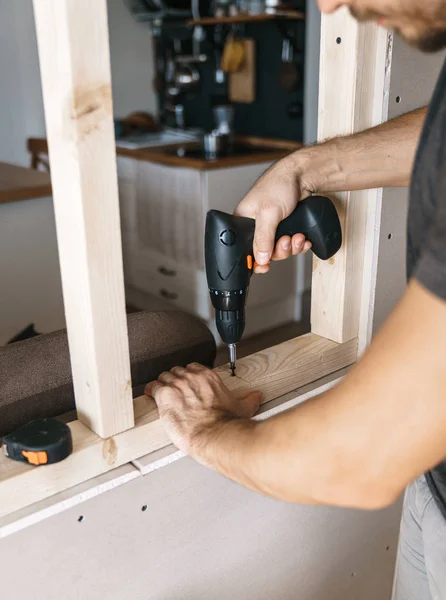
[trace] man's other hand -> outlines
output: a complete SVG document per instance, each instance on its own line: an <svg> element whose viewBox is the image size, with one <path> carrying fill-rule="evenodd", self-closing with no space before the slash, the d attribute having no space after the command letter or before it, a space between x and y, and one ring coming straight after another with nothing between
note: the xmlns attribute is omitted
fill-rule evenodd
<svg viewBox="0 0 446 600"><path fill-rule="evenodd" d="M221 433L227 423L239 419L250 419L258 410L261 400L261 394L257 392L250 392L243 398L237 398L226 388L217 374L197 363L192 363L185 368L176 366L169 372L163 372L157 380L146 385L145 394L156 401L161 419L172 442L179 448L203 464L207 464L206 453L208 444Z"/></svg>

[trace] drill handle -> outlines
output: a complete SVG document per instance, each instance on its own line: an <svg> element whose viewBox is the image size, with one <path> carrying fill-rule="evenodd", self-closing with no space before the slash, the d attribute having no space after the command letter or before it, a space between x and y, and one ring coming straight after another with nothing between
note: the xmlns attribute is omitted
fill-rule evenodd
<svg viewBox="0 0 446 600"><path fill-rule="evenodd" d="M342 244L342 231L340 221L337 212L333 203L330 199L320 196L311 196L306 199L299 202L295 210L287 218L280 222L276 232L275 241L277 242L282 236L287 235L292 236L298 233L302 233L312 244L312 250L317 257L323 260L327 260L336 254Z"/></svg>

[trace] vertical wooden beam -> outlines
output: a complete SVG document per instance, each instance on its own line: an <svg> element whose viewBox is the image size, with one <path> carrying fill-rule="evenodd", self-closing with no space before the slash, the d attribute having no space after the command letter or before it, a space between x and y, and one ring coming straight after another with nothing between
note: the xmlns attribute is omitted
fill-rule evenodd
<svg viewBox="0 0 446 600"><path fill-rule="evenodd" d="M81 421L102 437L108 437L132 427L134 423L125 306L114 134L106 0L34 0L34 7L44 101L64 299L77 410Z"/></svg>
<svg viewBox="0 0 446 600"><path fill-rule="evenodd" d="M387 35L374 24L361 24L352 18L346 9L340 9L334 15L322 16L318 136L319 140L350 134L378 124L385 120L387 104L384 91L386 83L385 63ZM312 332L340 343L358 337L361 312L364 308L363 296L364 258L368 239L373 233L366 223L375 217L375 207L381 193L376 190L337 194L334 197L342 223L344 239L343 247L334 258L326 262L315 259L313 267L311 320ZM369 270L367 276L372 276Z"/></svg>

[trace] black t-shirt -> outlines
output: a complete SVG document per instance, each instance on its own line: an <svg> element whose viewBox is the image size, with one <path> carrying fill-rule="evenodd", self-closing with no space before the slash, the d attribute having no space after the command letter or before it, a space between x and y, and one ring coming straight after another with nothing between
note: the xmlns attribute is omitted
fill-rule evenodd
<svg viewBox="0 0 446 600"><path fill-rule="evenodd" d="M431 292L446 301L446 60L433 96L422 134L415 162L411 186L408 225L407 266L408 276L416 279ZM446 519L446 461L425 475L431 491L439 507Z"/></svg>

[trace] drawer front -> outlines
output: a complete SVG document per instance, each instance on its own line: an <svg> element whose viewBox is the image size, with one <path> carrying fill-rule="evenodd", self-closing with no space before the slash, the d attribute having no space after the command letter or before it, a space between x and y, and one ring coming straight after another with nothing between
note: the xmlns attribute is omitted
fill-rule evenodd
<svg viewBox="0 0 446 600"><path fill-rule="evenodd" d="M138 161L132 158L125 157L121 156L117 156L117 171L118 177L127 180L132 181L136 181L136 170Z"/></svg>
<svg viewBox="0 0 446 600"><path fill-rule="evenodd" d="M136 225L136 190L134 182L119 177L118 181L119 201L120 211L121 229L126 232L132 233L136 233L137 226Z"/></svg>
<svg viewBox="0 0 446 600"><path fill-rule="evenodd" d="M164 300L187 312L194 314L206 320L210 318L210 301L206 283L205 272L189 269L187 273L183 270L182 266L167 260L155 260L159 257L139 254L136 268L132 268L133 285L141 290Z"/></svg>
<svg viewBox="0 0 446 600"><path fill-rule="evenodd" d="M142 246L138 239L134 260L140 273L147 273L151 276L160 276L163 281L170 282L177 282L181 287L188 288L195 290L205 290L207 293L207 285L205 272L192 266L176 261L169 257L154 251L148 250Z"/></svg>
<svg viewBox="0 0 446 600"><path fill-rule="evenodd" d="M272 262L270 270L267 274L259 275L253 275L251 280L247 306L252 307L258 306L269 303L279 301L286 297L296 294L297 284L297 258L292 258L287 260L278 262Z"/></svg>
<svg viewBox="0 0 446 600"><path fill-rule="evenodd" d="M168 167L154 164L141 162L138 166L137 191L136 197L138 238L145 249L155 251L176 261L199 269L203 269L203 214L201 194L201 177L198 171Z"/></svg>

